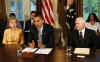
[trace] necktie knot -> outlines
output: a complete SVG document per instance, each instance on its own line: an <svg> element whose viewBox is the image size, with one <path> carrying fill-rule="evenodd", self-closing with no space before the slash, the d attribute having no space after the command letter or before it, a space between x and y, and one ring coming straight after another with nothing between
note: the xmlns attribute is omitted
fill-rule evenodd
<svg viewBox="0 0 100 62"><path fill-rule="evenodd" d="M82 32L80 32L80 35L82 35Z"/></svg>

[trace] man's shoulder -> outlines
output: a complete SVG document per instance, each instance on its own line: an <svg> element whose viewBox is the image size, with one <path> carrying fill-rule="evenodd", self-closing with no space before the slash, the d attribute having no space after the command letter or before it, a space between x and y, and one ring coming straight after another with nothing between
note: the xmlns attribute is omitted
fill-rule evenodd
<svg viewBox="0 0 100 62"><path fill-rule="evenodd" d="M49 24L45 24L44 22L43 26L45 27L49 27L54 28Z"/></svg>
<svg viewBox="0 0 100 62"><path fill-rule="evenodd" d="M27 20L26 19L26 23L31 23L31 19Z"/></svg>
<svg viewBox="0 0 100 62"><path fill-rule="evenodd" d="M51 25L47 24L43 24L43 29L48 31L51 32L49 31L54 31L54 29Z"/></svg>
<svg viewBox="0 0 100 62"><path fill-rule="evenodd" d="M90 32L94 32L96 31L86 28L85 29L85 30Z"/></svg>
<svg viewBox="0 0 100 62"><path fill-rule="evenodd" d="M93 30L86 28L86 30L88 33L89 34L95 34L97 33Z"/></svg>
<svg viewBox="0 0 100 62"><path fill-rule="evenodd" d="M74 29L75 30L71 30L70 33L78 32L78 30Z"/></svg>
<svg viewBox="0 0 100 62"><path fill-rule="evenodd" d="M72 36L76 35L78 31L75 29L74 30L70 30L68 34L68 35Z"/></svg>

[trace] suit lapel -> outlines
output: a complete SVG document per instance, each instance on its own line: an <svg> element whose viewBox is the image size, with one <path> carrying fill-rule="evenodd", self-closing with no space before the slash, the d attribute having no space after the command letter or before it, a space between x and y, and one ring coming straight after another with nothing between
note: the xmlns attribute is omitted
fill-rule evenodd
<svg viewBox="0 0 100 62"><path fill-rule="evenodd" d="M48 35L47 37L48 33L47 29L48 29L46 25L47 24L43 24L42 36L42 40L44 44L45 40L47 40L47 39Z"/></svg>
<svg viewBox="0 0 100 62"><path fill-rule="evenodd" d="M43 25L42 36L42 42L44 37L45 31L45 25Z"/></svg>
<svg viewBox="0 0 100 62"><path fill-rule="evenodd" d="M76 32L75 37L77 38L74 38L78 40L79 38L79 33L76 29L75 31Z"/></svg>

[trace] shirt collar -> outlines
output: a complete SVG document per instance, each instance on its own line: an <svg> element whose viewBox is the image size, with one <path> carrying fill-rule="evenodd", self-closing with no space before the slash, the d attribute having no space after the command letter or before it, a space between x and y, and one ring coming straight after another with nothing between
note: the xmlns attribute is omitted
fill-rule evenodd
<svg viewBox="0 0 100 62"><path fill-rule="evenodd" d="M83 39L84 38L85 32L85 28L83 29L81 30L83 31L79 31L79 33L82 32Z"/></svg>
<svg viewBox="0 0 100 62"><path fill-rule="evenodd" d="M40 29L37 31L42 32L43 28L43 24L41 28L42 29Z"/></svg>
<svg viewBox="0 0 100 62"><path fill-rule="evenodd" d="M78 32L83 32L84 33L85 32L85 28L80 31Z"/></svg>
<svg viewBox="0 0 100 62"><path fill-rule="evenodd" d="M31 18L31 23L32 25L33 21Z"/></svg>

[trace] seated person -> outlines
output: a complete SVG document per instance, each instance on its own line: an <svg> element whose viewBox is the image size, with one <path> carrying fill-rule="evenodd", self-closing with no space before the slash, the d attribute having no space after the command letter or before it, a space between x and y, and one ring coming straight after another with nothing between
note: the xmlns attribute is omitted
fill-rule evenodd
<svg viewBox="0 0 100 62"><path fill-rule="evenodd" d="M16 18L16 17L15 13L10 13L9 16L9 18ZM18 21L17 20L17 25L19 28L23 28L20 22ZM8 26L7 25L7 27L8 27Z"/></svg>
<svg viewBox="0 0 100 62"><path fill-rule="evenodd" d="M91 13L88 17L86 25L87 28L94 30L97 34L98 35L100 31L100 25L99 20L96 15L95 13Z"/></svg>
<svg viewBox="0 0 100 62"><path fill-rule="evenodd" d="M34 18L36 12L34 11L32 11L31 14L31 19L27 20L25 24L25 28L24 31L28 31L30 28L33 22Z"/></svg>
<svg viewBox="0 0 100 62"><path fill-rule="evenodd" d="M23 45L24 43L24 39L22 29L21 30L18 26L17 28L17 23L15 22L17 22L16 18L9 18L8 23L8 27L9 28L5 29L4 33L3 42L4 45L13 45L11 44L18 45Z"/></svg>
<svg viewBox="0 0 100 62"><path fill-rule="evenodd" d="M35 24L31 27L30 32L28 38L28 43L29 47L34 48L34 47L43 48L53 48L54 46L54 42L55 40L54 35L54 31L53 27L47 24L44 24L44 21L41 15L37 14L35 17L33 23Z"/></svg>
<svg viewBox="0 0 100 62"><path fill-rule="evenodd" d="M29 31L33 23L34 18L36 11L32 11L31 14L31 19L30 19L25 22L24 35L24 40L25 40L24 44L27 45L28 39L28 33L31 31Z"/></svg>
<svg viewBox="0 0 100 62"><path fill-rule="evenodd" d="M68 43L69 47L76 48L96 48L98 43L98 38L95 32L96 31L91 30L86 28L86 24L85 20L81 17L78 17L75 22L75 29L74 30L70 32L69 37L69 42Z"/></svg>

